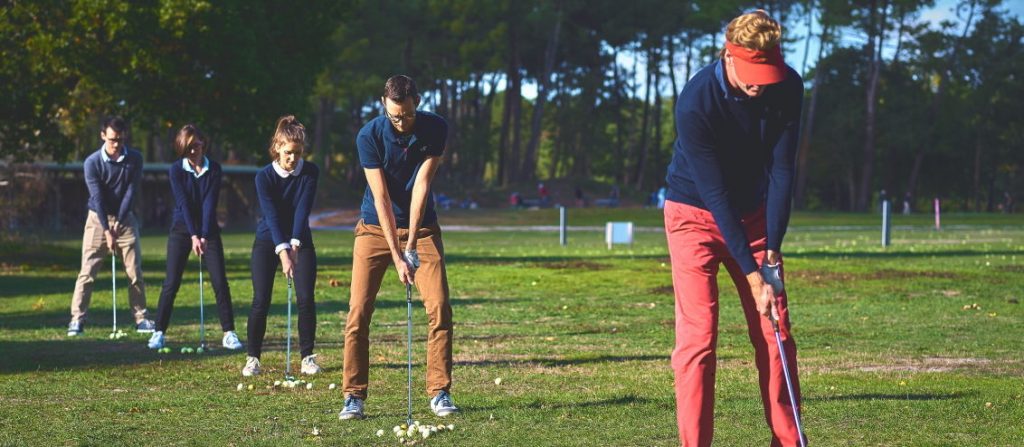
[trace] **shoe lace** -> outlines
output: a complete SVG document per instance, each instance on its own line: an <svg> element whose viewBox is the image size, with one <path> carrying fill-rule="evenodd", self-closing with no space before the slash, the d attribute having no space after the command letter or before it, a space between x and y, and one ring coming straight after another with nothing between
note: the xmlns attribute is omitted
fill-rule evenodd
<svg viewBox="0 0 1024 447"><path fill-rule="evenodd" d="M358 411L358 399L357 399L353 397L348 397L345 401L345 411Z"/></svg>
<svg viewBox="0 0 1024 447"><path fill-rule="evenodd" d="M454 406L448 393L442 391L438 396L436 406L441 407L452 407Z"/></svg>

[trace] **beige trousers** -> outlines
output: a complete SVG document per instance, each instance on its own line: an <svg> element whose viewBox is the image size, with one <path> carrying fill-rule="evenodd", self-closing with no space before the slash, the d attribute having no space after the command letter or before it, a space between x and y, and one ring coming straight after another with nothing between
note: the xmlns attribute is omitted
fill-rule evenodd
<svg viewBox="0 0 1024 447"><path fill-rule="evenodd" d="M71 321L84 322L86 318L96 276L99 270L103 265L103 261L109 253L103 228L96 212L90 210L85 224L82 247L81 268L76 283L71 304ZM120 223L123 230L116 240L117 249L122 265L129 279L128 290L128 302L133 311L135 323L137 324L146 318L146 303L141 260L141 253L137 221L133 213L129 213L127 220ZM118 221L115 216L108 216L108 226L113 227Z"/></svg>

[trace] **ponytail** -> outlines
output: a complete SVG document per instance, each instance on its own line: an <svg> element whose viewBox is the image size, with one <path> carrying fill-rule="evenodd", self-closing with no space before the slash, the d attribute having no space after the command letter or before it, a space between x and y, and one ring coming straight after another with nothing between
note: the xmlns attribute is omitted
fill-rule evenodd
<svg viewBox="0 0 1024 447"><path fill-rule="evenodd" d="M299 144L305 149L306 143L306 128L292 115L288 115L280 118L277 122L274 134L270 142L269 151L271 158L276 161L278 157L276 149L282 145L290 143Z"/></svg>

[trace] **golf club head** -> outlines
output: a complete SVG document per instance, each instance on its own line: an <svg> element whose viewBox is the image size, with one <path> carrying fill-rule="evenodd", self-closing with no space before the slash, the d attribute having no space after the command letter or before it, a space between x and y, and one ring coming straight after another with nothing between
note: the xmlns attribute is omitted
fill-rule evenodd
<svg viewBox="0 0 1024 447"><path fill-rule="evenodd" d="M284 380L287 381L295 381L296 379L296 377L292 375L289 374L285 374L284 376Z"/></svg>

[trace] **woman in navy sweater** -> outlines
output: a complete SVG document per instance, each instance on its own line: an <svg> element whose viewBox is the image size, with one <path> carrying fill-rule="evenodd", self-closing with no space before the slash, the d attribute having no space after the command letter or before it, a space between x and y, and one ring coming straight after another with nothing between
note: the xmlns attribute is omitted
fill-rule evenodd
<svg viewBox="0 0 1024 447"><path fill-rule="evenodd" d="M254 296L248 324L248 355L241 375L250 376L261 373L260 358L276 269L280 266L285 277L293 281L298 307L298 327L301 355L301 373L314 375L320 371L313 354L316 326L314 294L317 266L317 259L309 226L309 217L316 192L319 171L317 166L302 159L305 147L306 133L304 126L292 116L279 118L269 151L273 162L258 173L255 178L256 189L262 215L252 250L251 265Z"/></svg>
<svg viewBox="0 0 1024 447"><path fill-rule="evenodd" d="M168 172L175 201L172 224L167 244L167 270L159 301L156 328L148 343L150 349L161 349L165 343L165 335L190 251L200 257L210 274L211 283L215 294L219 317L223 332L222 344L226 349L236 350L243 347L234 331L234 319L229 288L226 277L223 247L216 217L216 211L220 190L222 174L220 165L207 157L209 146L207 137L194 124L187 124L179 130L174 142L175 151L181 162L173 162Z"/></svg>

